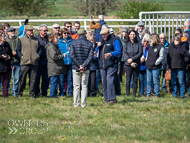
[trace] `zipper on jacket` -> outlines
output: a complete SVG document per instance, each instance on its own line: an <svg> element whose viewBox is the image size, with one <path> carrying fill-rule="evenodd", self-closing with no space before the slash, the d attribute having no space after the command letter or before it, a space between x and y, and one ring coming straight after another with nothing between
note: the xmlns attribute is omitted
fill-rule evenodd
<svg viewBox="0 0 190 143"><path fill-rule="evenodd" d="M31 40L29 38L30 48L30 65L31 63Z"/></svg>
<svg viewBox="0 0 190 143"><path fill-rule="evenodd" d="M104 43L102 54L102 58L103 70L104 68L104 55L105 45Z"/></svg>

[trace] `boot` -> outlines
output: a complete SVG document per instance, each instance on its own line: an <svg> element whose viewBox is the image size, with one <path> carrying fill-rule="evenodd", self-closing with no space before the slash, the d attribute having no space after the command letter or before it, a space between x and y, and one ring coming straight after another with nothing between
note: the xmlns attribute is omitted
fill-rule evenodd
<svg viewBox="0 0 190 143"><path fill-rule="evenodd" d="M146 95L146 87L144 87L144 95Z"/></svg>

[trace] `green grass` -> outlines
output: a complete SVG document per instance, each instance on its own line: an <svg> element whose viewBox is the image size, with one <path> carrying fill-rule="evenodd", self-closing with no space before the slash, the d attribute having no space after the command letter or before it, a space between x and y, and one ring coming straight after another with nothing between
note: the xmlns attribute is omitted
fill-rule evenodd
<svg viewBox="0 0 190 143"><path fill-rule="evenodd" d="M73 98L61 97L59 99L43 98L42 97L34 100L28 97L28 86L26 86L23 98L19 99L11 96L7 99L0 98L0 134L1 142L20 143L38 143L45 142L49 143L66 142L70 143L81 142L87 143L92 142L98 143L103 142L107 143L114 142L120 143L131 142L168 142L166 143L190 142L190 98L181 99L179 98L172 98L171 95L161 92L161 98L157 99L153 96L148 100L144 97L126 97L125 92L125 83L122 83L122 96L117 97L118 103L112 105L104 103L104 98L103 100L101 89L98 92L97 97L87 97L87 105L84 109L80 107L76 108L73 107ZM14 134L9 134L11 130L8 128L12 128L15 127L18 131ZM21 122L22 126L20 125L19 121Z"/></svg>

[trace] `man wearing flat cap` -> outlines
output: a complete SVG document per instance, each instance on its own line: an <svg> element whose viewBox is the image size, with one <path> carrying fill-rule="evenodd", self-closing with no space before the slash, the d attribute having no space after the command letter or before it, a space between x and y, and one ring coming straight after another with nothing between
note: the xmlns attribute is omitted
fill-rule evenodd
<svg viewBox="0 0 190 143"><path fill-rule="evenodd" d="M15 96L13 95L18 94L18 87L19 77L20 73L19 75L20 67L20 57L19 59L18 55L16 51L18 42L18 38L19 37L15 36L15 31L16 29L12 27L9 27L7 30L7 35L8 35L6 39L6 40L9 44L12 50L12 52L14 60L14 64L15 66L13 70L14 80L13 78L14 82L14 88L12 90L12 95ZM11 77L12 72L10 72L10 77ZM9 78L9 84L11 79L11 78Z"/></svg>
<svg viewBox="0 0 190 143"><path fill-rule="evenodd" d="M120 44L116 37L111 36L108 28L106 28L101 30L100 34L102 34L102 38L101 42L98 43L99 49L99 56L98 54L99 59L99 63L101 76L103 81L102 86L103 94L105 103L106 102L113 103L117 103L115 91L114 78L116 74L117 70L118 62L118 57L121 53Z"/></svg>
<svg viewBox="0 0 190 143"><path fill-rule="evenodd" d="M21 61L20 66L21 75L20 77L18 89L18 95L17 95L19 98L22 97L24 87L25 87L27 73L29 73L30 77L30 86L29 95L31 98L35 98L34 96L35 88L35 84L37 75L38 65L38 61L41 54L41 50L40 45L38 39L33 36L33 32L34 28L30 25L26 25L25 28L25 32L26 34L18 40L17 49L18 50L16 50Z"/></svg>
<svg viewBox="0 0 190 143"><path fill-rule="evenodd" d="M141 42L143 38L141 35L144 29L144 23L142 22L138 22L137 27L137 32L139 36L140 40Z"/></svg>
<svg viewBox="0 0 190 143"><path fill-rule="evenodd" d="M73 81L73 86L74 90L73 95L74 101L73 105L74 107L78 107L80 103L80 85L82 82L81 99L81 107L84 108L86 107L86 100L88 93L88 81L90 70L90 64L93 59L94 55L93 44L89 41L86 38L86 32L84 29L80 29L76 32L79 36L79 38L73 41L70 46L70 57L72 61L72 65Z"/></svg>

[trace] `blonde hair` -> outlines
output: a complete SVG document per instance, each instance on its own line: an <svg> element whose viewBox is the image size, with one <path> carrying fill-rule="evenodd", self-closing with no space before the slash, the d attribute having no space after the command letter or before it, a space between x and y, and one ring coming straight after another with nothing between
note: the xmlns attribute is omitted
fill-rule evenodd
<svg viewBox="0 0 190 143"><path fill-rule="evenodd" d="M95 44L96 40L95 42L95 36L93 35L88 35L87 38L87 40L92 41L94 41Z"/></svg>
<svg viewBox="0 0 190 143"><path fill-rule="evenodd" d="M49 36L49 42L53 42L55 37L57 37L57 35L56 34L52 32Z"/></svg>
<svg viewBox="0 0 190 143"><path fill-rule="evenodd" d="M150 43L150 46L152 46L156 44L157 45L161 44L160 38L159 38L158 34L154 33L150 35L150 39L152 39L154 41Z"/></svg>

